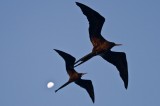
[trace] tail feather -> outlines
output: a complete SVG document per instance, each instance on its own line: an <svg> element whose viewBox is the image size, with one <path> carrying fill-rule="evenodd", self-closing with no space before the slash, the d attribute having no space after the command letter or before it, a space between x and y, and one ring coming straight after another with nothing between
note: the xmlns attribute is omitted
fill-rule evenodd
<svg viewBox="0 0 160 106"><path fill-rule="evenodd" d="M76 67L90 59L95 56L95 54L91 52L91 53L88 54L83 57L75 62L75 66L73 67Z"/></svg>

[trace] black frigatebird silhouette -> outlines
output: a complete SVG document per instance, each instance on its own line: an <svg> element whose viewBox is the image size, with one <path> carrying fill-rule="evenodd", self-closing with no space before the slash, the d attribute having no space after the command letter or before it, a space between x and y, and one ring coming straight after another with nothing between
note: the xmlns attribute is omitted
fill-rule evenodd
<svg viewBox="0 0 160 106"><path fill-rule="evenodd" d="M91 98L94 104L95 97L94 99L94 90L91 80L85 80L80 78L85 74L87 73L79 73L74 70L74 64L76 59L72 56L71 55L59 50L54 49L65 61L66 66L66 70L70 78L69 79L66 83L56 90L54 91L56 92L69 84L73 82L74 82L78 85L86 90Z"/></svg>
<svg viewBox="0 0 160 106"><path fill-rule="evenodd" d="M81 3L76 2L76 5L79 6L83 13L87 18L89 22L89 34L90 40L93 46L92 52L83 57L77 61L75 63L75 67L85 62L93 57L97 55L99 55L104 59L114 65L115 65L119 72L120 72L120 76L124 82L124 85L127 90L128 84L128 67L126 58L126 54L123 52L117 52L111 51L111 49L112 47L121 45L122 44L117 44L113 42L108 41L104 38L102 37L101 33L102 27L105 21L105 18L99 14L99 13L87 6Z"/></svg>

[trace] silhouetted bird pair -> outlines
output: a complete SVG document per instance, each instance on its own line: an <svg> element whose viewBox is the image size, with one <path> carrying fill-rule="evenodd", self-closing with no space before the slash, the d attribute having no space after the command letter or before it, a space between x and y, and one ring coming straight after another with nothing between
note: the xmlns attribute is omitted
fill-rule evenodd
<svg viewBox="0 0 160 106"><path fill-rule="evenodd" d="M124 52L115 52L111 51L111 49L112 47L122 45L120 44L116 44L113 42L108 41L102 37L101 32L102 27L105 21L105 18L102 16L100 14L89 7L83 4L76 2L76 3L81 9L83 13L87 18L89 22L89 35L91 42L93 46L92 52L83 57L77 61L75 62L76 59L72 56L71 55L59 50L54 49L65 61L67 73L68 73L70 78L69 78L68 82L67 82L55 91L56 92L67 85L73 82L85 89L88 93L94 103L95 98L94 95L94 91L93 86L91 80L87 80L81 79L82 75L86 74L84 73L77 73L73 68L85 62L95 56L99 55L104 59L114 65L115 65L118 70L120 74L120 76L124 82L124 85L127 90L128 84L128 68L127 63L126 56Z"/></svg>

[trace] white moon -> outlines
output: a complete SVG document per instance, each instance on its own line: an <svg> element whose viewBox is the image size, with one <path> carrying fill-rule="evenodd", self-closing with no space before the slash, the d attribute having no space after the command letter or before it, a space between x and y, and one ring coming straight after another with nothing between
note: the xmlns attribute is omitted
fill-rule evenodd
<svg viewBox="0 0 160 106"><path fill-rule="evenodd" d="M54 85L54 83L52 82L48 82L47 86L48 88L52 88Z"/></svg>

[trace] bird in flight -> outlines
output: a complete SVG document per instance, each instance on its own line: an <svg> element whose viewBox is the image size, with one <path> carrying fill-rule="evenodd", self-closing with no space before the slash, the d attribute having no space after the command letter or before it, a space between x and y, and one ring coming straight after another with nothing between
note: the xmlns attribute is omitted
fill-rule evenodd
<svg viewBox="0 0 160 106"><path fill-rule="evenodd" d="M69 84L73 82L74 82L78 85L83 88L87 91L89 95L92 100L93 104L95 99L94 96L94 90L91 80L85 80L80 78L85 74L87 73L79 73L74 70L74 64L76 59L72 56L71 55L59 50L53 49L65 60L66 70L70 78L69 79L66 83L56 90L54 91L56 92Z"/></svg>
<svg viewBox="0 0 160 106"><path fill-rule="evenodd" d="M95 56L99 55L104 59L115 66L116 66L124 83L125 88L127 89L128 85L128 67L127 63L126 54L123 52L119 52L111 51L111 48L115 46L119 46L123 44L117 44L113 42L111 42L102 37L101 33L102 27L105 21L105 18L99 14L99 13L87 6L81 3L76 2L76 5L79 6L83 13L87 18L89 22L89 34L90 40L93 46L92 52L88 54L81 58L75 62L75 67L85 62Z"/></svg>

